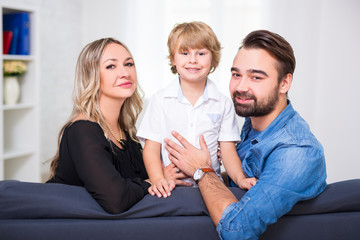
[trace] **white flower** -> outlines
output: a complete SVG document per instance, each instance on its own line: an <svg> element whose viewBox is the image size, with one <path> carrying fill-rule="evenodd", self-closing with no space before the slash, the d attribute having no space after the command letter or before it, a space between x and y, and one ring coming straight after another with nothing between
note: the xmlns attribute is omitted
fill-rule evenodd
<svg viewBox="0 0 360 240"><path fill-rule="evenodd" d="M24 61L18 60L6 60L4 61L3 62L3 70L4 76L20 76L24 74L26 72L27 68L26 64Z"/></svg>

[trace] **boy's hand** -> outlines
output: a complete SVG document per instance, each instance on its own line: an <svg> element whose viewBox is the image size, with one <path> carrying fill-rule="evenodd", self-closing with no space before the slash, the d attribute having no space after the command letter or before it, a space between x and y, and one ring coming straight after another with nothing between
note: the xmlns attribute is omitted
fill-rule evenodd
<svg viewBox="0 0 360 240"><path fill-rule="evenodd" d="M241 179L237 185L242 189L247 190L248 190L253 186L256 184L257 180L256 178L245 178Z"/></svg>
<svg viewBox="0 0 360 240"><path fill-rule="evenodd" d="M174 186L175 186L175 183L170 183L164 178L163 178L156 181L148 188L148 190L149 194L153 196L156 194L159 198L163 196L165 198L166 198L171 195L171 192L174 187L173 186L170 190L170 184Z"/></svg>

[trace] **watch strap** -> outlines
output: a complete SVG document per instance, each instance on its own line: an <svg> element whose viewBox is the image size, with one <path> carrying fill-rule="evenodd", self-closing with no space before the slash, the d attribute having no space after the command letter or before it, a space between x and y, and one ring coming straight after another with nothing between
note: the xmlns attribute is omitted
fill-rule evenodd
<svg viewBox="0 0 360 240"><path fill-rule="evenodd" d="M211 172L215 172L214 169L210 168L201 168L204 173Z"/></svg>
<svg viewBox="0 0 360 240"><path fill-rule="evenodd" d="M214 169L210 168L201 168L201 169L203 173L203 174L200 179L199 179L195 181L196 183L197 185L202 178L203 178L206 173L213 172L215 173Z"/></svg>

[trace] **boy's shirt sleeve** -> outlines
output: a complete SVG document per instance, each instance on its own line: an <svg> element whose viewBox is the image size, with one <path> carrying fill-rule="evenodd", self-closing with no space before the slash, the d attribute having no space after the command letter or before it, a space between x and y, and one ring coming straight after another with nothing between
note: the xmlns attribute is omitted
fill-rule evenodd
<svg viewBox="0 0 360 240"><path fill-rule="evenodd" d="M161 96L158 95L160 94L155 94L150 100L148 106L146 107L144 115L141 121L141 123L137 133L137 137L141 140L139 141L145 141L145 139L148 139L161 143L162 139L161 132L161 127L162 105L160 100Z"/></svg>
<svg viewBox="0 0 360 240"><path fill-rule="evenodd" d="M223 98L224 104L224 109L222 118L222 122L220 130L219 135L218 141L233 141L237 142L240 141L240 134L237 121L234 107L233 103L229 98L225 97Z"/></svg>

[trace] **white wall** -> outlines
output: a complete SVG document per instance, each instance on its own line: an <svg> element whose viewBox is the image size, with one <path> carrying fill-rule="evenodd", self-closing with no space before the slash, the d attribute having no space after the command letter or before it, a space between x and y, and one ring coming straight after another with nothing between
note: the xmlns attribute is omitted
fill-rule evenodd
<svg viewBox="0 0 360 240"><path fill-rule="evenodd" d="M40 101L40 121L41 137L40 141L41 147L41 158L44 163L43 172L47 173L49 169L50 158L54 156L57 148L57 137L60 129L70 115L72 108L72 97L73 79L76 60L82 46L81 38L82 22L81 16L82 6L82 1L76 0L63 0L51 1L47 0L45 1L39 1L41 7L40 16L40 56L41 60L40 73L41 78Z"/></svg>
<svg viewBox="0 0 360 240"><path fill-rule="evenodd" d="M360 2L356 0L319 0L315 1L309 0L298 1L276 0L270 0L267 7L269 11L265 27L282 35L289 40L293 47L297 58L297 67L295 72L293 85L290 91L290 98L297 109L309 123L314 133L324 146L327 165L328 182L360 177L360 159L357 149L359 144L360 126L359 122L360 112L360 96L358 92L360 88L360 77L356 72L360 64L360 29L357 25L360 21L360 16L358 12L360 8Z"/></svg>
<svg viewBox="0 0 360 240"><path fill-rule="evenodd" d="M360 18L359 12L360 8L360 2L355 0L350 0L342 2L333 0L328 2L323 0L320 23L320 28L317 63L318 69L317 79L315 105L313 110L314 116L314 132L318 134L325 147L326 156L328 160L328 174L330 180L336 180L346 178L360 178L360 159L358 151L360 131L360 109L359 105L360 101L360 78L358 73L360 62L360 29L358 25Z"/></svg>
<svg viewBox="0 0 360 240"><path fill-rule="evenodd" d="M360 8L360 2L356 0L304 0L300 1L278 0L229 0L225 1L215 0L182 0L170 1L162 0L148 1L144 0L130 1L124 0L127 21L123 21L127 29L121 36L121 40L127 43L134 55L136 61L140 83L144 90L146 99L159 89L165 86L173 77L168 68L166 41L168 34L175 23L198 20L207 22L214 30L223 45L223 56L219 67L214 74L210 75L223 93L228 94L228 85L230 77L229 69L236 51L245 35L253 30L263 28L279 33L287 39L293 46L297 60L297 67L295 72L293 85L289 95L295 107L308 122L313 131L324 146L328 172L328 182L360 177L360 163L356 148L357 144L356 139L360 132L359 125L357 119L360 115L360 109L357 105L360 101L357 93L360 83L357 76L350 70L355 70L360 62L360 48L359 44L360 30L356 25L360 20L360 15L356 13Z"/></svg>
<svg viewBox="0 0 360 240"><path fill-rule="evenodd" d="M164 86L174 77L170 72L168 64L166 43L168 34L175 23L198 20L208 23L214 30L223 46L223 55L219 68L209 77L215 81L222 92L228 95L228 85L230 77L230 66L242 39L252 30L265 28L278 33L285 37L293 46L297 60L297 67L295 72L293 85L289 95L295 107L308 122L315 134L324 146L327 161L328 175L328 182L360 177L360 159L356 150L358 144L357 139L360 134L359 120L360 112L358 105L360 98L357 92L360 87L359 77L356 73L360 63L360 29L357 25L360 21L360 15L356 13L360 8L360 2L356 0L304 0L300 1L288 0L172 0L101 0L4 0L36 6L40 9L41 83L41 156L43 160L50 158L55 152L58 131L69 115L72 108L71 96L76 59L83 46L89 42L102 37L113 36L127 44L134 56L137 67L139 80L147 99L156 91Z"/></svg>

